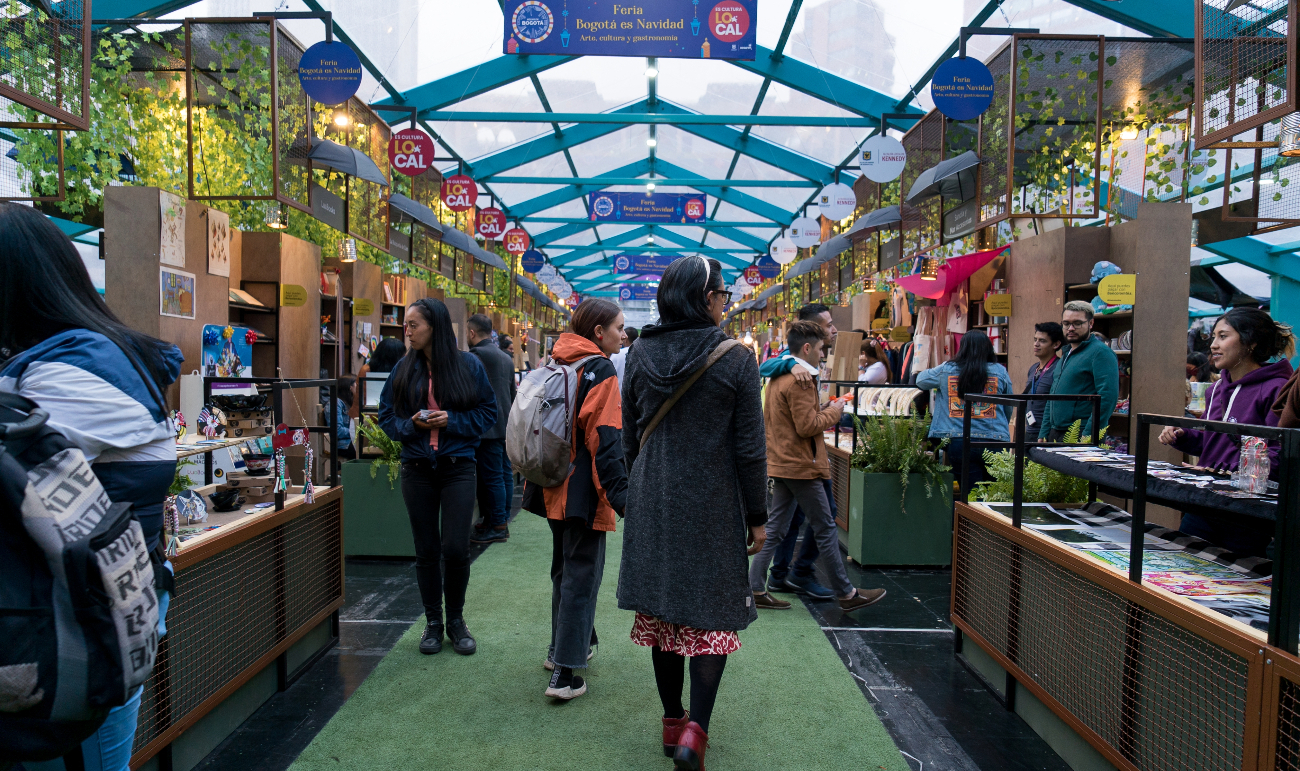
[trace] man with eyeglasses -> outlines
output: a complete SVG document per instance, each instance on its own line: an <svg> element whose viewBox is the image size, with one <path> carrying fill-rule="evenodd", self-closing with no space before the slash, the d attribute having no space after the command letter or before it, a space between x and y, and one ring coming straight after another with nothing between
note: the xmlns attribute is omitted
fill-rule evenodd
<svg viewBox="0 0 1300 771"><path fill-rule="evenodd" d="M1092 335L1094 313L1090 304L1083 301L1070 301L1064 306L1061 325L1067 346L1062 360L1057 364L1050 394L1096 394L1100 396L1100 427L1106 426L1116 404L1118 396L1118 359L1107 345ZM1081 438L1091 436L1092 420L1091 402L1087 401L1052 400L1045 403L1039 440L1046 442L1060 442L1075 420L1082 420Z"/></svg>

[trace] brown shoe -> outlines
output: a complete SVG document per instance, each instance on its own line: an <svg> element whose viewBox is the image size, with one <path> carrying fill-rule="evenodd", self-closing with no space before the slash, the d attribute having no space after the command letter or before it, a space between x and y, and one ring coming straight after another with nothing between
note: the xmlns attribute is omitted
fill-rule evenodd
<svg viewBox="0 0 1300 771"><path fill-rule="evenodd" d="M886 594L886 590L882 589L874 589L868 590L856 589L854 596L848 599L841 599L838 601L840 607L843 612L852 612L874 604L883 598Z"/></svg>
<svg viewBox="0 0 1300 771"><path fill-rule="evenodd" d="M756 608L763 609L790 609L792 606L790 602L776 598L769 593L765 592L760 594L754 594L754 600Z"/></svg>

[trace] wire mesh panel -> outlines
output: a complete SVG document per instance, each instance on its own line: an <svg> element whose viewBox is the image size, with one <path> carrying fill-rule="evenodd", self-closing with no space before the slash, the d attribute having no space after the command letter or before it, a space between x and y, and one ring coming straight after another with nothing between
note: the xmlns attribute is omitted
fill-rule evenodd
<svg viewBox="0 0 1300 771"><path fill-rule="evenodd" d="M387 252L389 226L387 200L387 188L374 182L350 176L347 181L348 234ZM350 117L350 125L341 134L340 142L359 150L376 163L386 180L391 178L387 151L392 132L387 124L360 99L353 97L346 104L347 113Z"/></svg>
<svg viewBox="0 0 1300 771"><path fill-rule="evenodd" d="M969 185L964 182L958 183L959 195L941 197L941 240L945 243L958 240L979 228L980 216L978 166L971 170L957 175L959 181L969 176ZM960 121L945 117L943 135L944 159L952 159L972 151L978 156L980 148L980 119Z"/></svg>
<svg viewBox="0 0 1300 771"><path fill-rule="evenodd" d="M1041 689L1063 709L1062 719L1091 733L1104 751L1142 769L1242 769L1257 750L1248 722L1259 720L1251 711L1250 672L1253 651L1234 650L1192 632L1148 608L1025 547L962 514L959 510L953 578L953 615L1023 673L1017 676Z"/></svg>
<svg viewBox="0 0 1300 771"><path fill-rule="evenodd" d="M66 0L56 3L7 1L0 4L0 38L3 42L4 67L0 69L0 96L35 112L13 110L0 113L0 127L30 127L42 125L73 130L89 130L90 8L90 0Z"/></svg>
<svg viewBox="0 0 1300 771"><path fill-rule="evenodd" d="M276 103L278 174L276 191L278 200L310 214L309 193L311 179L308 160L310 149L312 106L302 87L298 73L298 64L305 49L277 24L276 28Z"/></svg>
<svg viewBox="0 0 1300 771"><path fill-rule="evenodd" d="M980 161L978 176L979 194L979 227L983 228L1005 219L1009 212L1008 200L1009 192L1008 174L1011 115L1012 73L1013 47L1008 43L987 62L994 81L994 95L992 103L980 119L978 150Z"/></svg>
<svg viewBox="0 0 1300 771"><path fill-rule="evenodd" d="M901 140L908 160L899 179L901 195L906 198L918 176L943 160L944 146L943 142L944 116L935 109L917 121ZM938 197L934 197L903 207L901 227L902 231L902 253L904 257L913 257L939 245L941 233L941 203Z"/></svg>
<svg viewBox="0 0 1300 771"><path fill-rule="evenodd" d="M1032 213L1037 217L1090 218L1098 216L1100 127L1104 45L1101 36L1054 37L1035 35L1018 35L1013 38L1013 86L1011 100L1011 123L1014 138L1010 150L1011 186L1008 192L1013 213Z"/></svg>
<svg viewBox="0 0 1300 771"><path fill-rule="evenodd" d="M17 201L50 202L64 200L66 193L64 161L64 134L62 130L10 128L0 132L0 201Z"/></svg>
<svg viewBox="0 0 1300 771"><path fill-rule="evenodd" d="M1197 89L1196 140L1202 145L1225 140L1297 109L1296 94L1296 3L1235 3L1236 7L1229 11L1219 10L1222 2L1196 1L1196 59L1201 63Z"/></svg>

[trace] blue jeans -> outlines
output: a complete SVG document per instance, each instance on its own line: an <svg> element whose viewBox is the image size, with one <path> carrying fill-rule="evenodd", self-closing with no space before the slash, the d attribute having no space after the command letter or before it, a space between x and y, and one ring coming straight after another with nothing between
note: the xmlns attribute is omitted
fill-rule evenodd
<svg viewBox="0 0 1300 771"><path fill-rule="evenodd" d="M510 463L506 454L504 439L483 439L476 453L477 473L477 498L484 526L505 527L508 521L513 488Z"/></svg>
<svg viewBox="0 0 1300 771"><path fill-rule="evenodd" d="M797 579L806 580L813 577L813 569L820 552L810 522L805 528L803 544L798 560L791 566L800 527L805 522L806 518L801 508L796 508L788 531L775 552L771 568L771 578L776 581L783 581L789 574ZM822 480L832 515L837 511L830 480Z"/></svg>

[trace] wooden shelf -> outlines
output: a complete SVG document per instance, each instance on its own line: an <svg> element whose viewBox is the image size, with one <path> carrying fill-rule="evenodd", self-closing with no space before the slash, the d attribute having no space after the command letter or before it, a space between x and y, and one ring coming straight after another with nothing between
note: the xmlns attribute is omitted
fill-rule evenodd
<svg viewBox="0 0 1300 771"><path fill-rule="evenodd" d="M384 322L379 325L382 329L384 327L399 328L403 328L403 324L393 323L388 323Z"/></svg>
<svg viewBox="0 0 1300 771"><path fill-rule="evenodd" d="M1102 320L1120 318L1132 318L1134 312L1130 311L1119 311L1114 313L1104 314L1098 314L1094 315L1094 320Z"/></svg>
<svg viewBox="0 0 1300 771"><path fill-rule="evenodd" d="M1113 350L1113 352L1117 357L1122 356L1131 356L1132 352L1129 350Z"/></svg>
<svg viewBox="0 0 1300 771"><path fill-rule="evenodd" d="M1002 324L992 324L974 325L970 325L970 329L993 328L997 328L1008 327L1009 325L1007 322Z"/></svg>
<svg viewBox="0 0 1300 771"><path fill-rule="evenodd" d="M272 314L276 313L276 309L263 306L256 306L243 303L229 302L229 309L234 310Z"/></svg>
<svg viewBox="0 0 1300 771"><path fill-rule="evenodd" d="M1094 289L1098 286L1096 283L1089 283L1085 284L1079 284L1071 285L1067 286L1067 290Z"/></svg>

